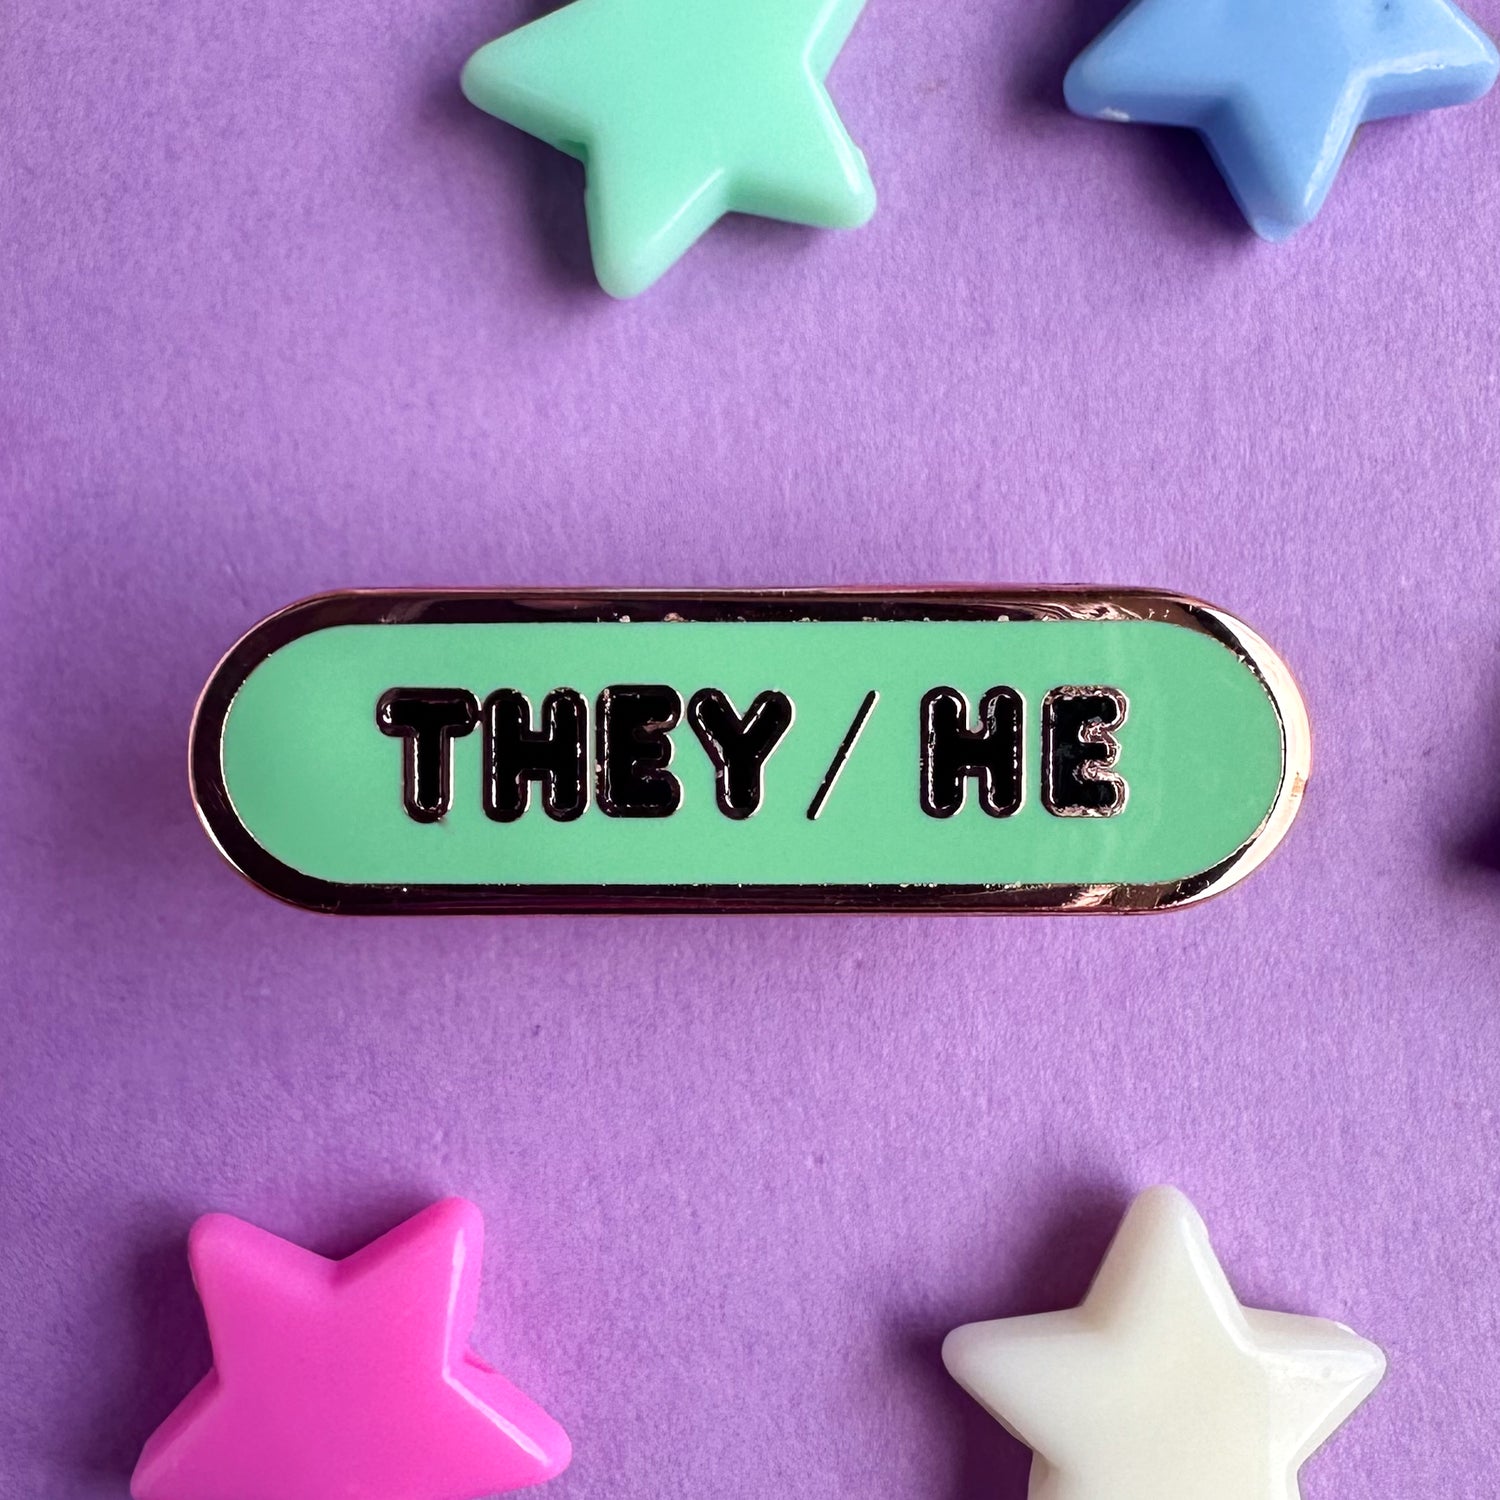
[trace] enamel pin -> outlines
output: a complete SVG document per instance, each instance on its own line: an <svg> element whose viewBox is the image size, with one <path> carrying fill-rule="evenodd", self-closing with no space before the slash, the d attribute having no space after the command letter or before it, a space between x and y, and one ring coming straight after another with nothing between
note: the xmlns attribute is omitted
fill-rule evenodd
<svg viewBox="0 0 1500 1500"><path fill-rule="evenodd" d="M1200 602L1147 590L941 590L722 592L344 592L297 603L255 627L216 668L196 709L190 753L192 791L201 820L226 858L255 884L296 905L336 913L679 911L1133 912L1185 905L1222 891L1261 864L1289 828L1310 771L1310 734L1301 698L1283 662L1244 624Z"/></svg>

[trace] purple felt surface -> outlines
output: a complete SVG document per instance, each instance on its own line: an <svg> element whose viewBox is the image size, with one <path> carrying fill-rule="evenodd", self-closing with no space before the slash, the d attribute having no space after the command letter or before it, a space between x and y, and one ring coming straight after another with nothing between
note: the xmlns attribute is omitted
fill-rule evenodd
<svg viewBox="0 0 1500 1500"><path fill-rule="evenodd" d="M455 78L467 51L531 13L518 2L53 0L14 9L0 46L0 814L6 999L0 1022L0 1498L121 1497L138 1447L208 1363L183 1240L196 1213L224 1208L329 1253L347 1251L439 1192L465 1193L486 1210L490 1246L476 1345L565 1422L577 1453L557 1500L843 1495L868 1500L1021 1500L1026 1455L945 1378L937 1345L953 1323L1076 1301L1130 1192L1169 1179L1195 1197L1246 1300L1345 1319L1389 1350L1389 1382L1308 1471L1309 1500L1492 1495L1495 1475L1500 878L1500 568L1500 101L1364 131L1319 222L1283 248L1254 242L1194 140L1073 120L1060 106L1064 63L1109 13L1093 0L873 0L831 79L883 199L868 230L838 235L745 221L722 224L649 296L619 306L590 284L577 166L464 105ZM197 827L185 793L185 734L195 695L220 652L262 614L318 588L364 584L734 585L960 581L1151 583L1201 594L1247 617L1298 670L1314 717L1318 760L1308 806L1284 849L1242 888L1198 911L1138 920L329 920L284 909L235 878Z"/></svg>

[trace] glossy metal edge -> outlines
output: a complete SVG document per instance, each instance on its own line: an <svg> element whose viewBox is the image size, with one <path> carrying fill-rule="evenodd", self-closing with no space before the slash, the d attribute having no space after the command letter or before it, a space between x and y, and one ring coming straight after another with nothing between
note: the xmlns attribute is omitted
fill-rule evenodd
<svg viewBox="0 0 1500 1500"><path fill-rule="evenodd" d="M303 909L340 915L678 913L912 913L951 914L1136 913L1188 906L1221 893L1259 867L1285 836L1298 809L1311 769L1311 735L1305 707L1288 667L1261 637L1234 617L1195 599L1141 588L1002 588L956 586L935 588L658 591L642 590L359 590L323 594L294 603L257 624L224 656L210 677L195 708L189 742L189 786L200 821L225 859L245 878L273 896ZM235 694L257 665L290 642L315 631L346 624L686 621L1039 620L1156 620L1207 634L1236 653L1262 683L1277 714L1282 736L1282 779L1268 816L1238 850L1210 869L1176 882L1095 885L603 886L351 885L309 877L261 849L239 820L224 783L220 740Z"/></svg>

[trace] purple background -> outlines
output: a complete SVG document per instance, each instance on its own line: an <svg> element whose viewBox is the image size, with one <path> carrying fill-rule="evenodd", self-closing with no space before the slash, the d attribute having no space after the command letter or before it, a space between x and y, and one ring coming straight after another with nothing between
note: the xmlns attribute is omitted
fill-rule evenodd
<svg viewBox="0 0 1500 1500"><path fill-rule="evenodd" d="M1098 4L874 0L831 80L883 198L869 229L837 235L742 220L721 225L650 295L619 306L591 285L577 166L464 105L455 78L469 50L531 14L516 2L53 0L12 18L0 56L0 491L4 501L0 916L8 955L0 1102L0 1495L118 1498L140 1443L208 1364L183 1238L199 1211L222 1209L339 1254L446 1190L479 1202L491 1236L476 1346L555 1412L576 1442L558 1500L761 1500L778 1494L1021 1500L1026 1455L945 1378L937 1346L954 1323L1075 1302L1131 1192L1170 1179L1194 1196L1246 1301L1344 1318L1390 1351L1389 1383L1309 1471L1309 1497L1476 1496L1493 1492L1496 1351L1500 682L1496 614L1500 397L1500 100L1363 132L1319 223L1280 249L1254 242L1192 138L1074 121L1059 102L1064 63L1109 13ZM332 921L286 910L235 878L197 827L185 790L185 734L195 695L221 651L260 616L312 590L362 584L754 585L958 581L1151 583L1207 596L1257 625L1300 672L1319 755L1311 797L1285 848L1240 890L1197 911L1142 920L707 919Z"/></svg>

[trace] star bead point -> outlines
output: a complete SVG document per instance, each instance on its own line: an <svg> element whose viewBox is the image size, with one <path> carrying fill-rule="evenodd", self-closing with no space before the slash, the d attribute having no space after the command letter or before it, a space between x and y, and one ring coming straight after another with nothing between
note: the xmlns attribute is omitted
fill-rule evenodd
<svg viewBox="0 0 1500 1500"><path fill-rule="evenodd" d="M1252 229L1269 242L1284 240L1317 216L1361 123L1472 102L1492 88L1500 67L1494 43L1450 0L1326 0L1311 9L1301 0L1135 0L1074 61L1064 80L1064 96L1073 113L1098 120L1186 127L1200 133Z"/></svg>
<svg viewBox="0 0 1500 1500"><path fill-rule="evenodd" d="M1338 1322L1242 1308L1213 1252L1204 1224L1184 1195L1169 1187L1144 1192L1130 1207L1083 1302L1072 1310L965 1325L949 1334L942 1351L944 1363L961 1386L1034 1452L1029 1500L1241 1500L1298 1500L1297 1469L1377 1386L1386 1368L1382 1351Z"/></svg>

